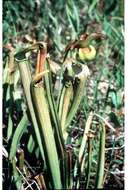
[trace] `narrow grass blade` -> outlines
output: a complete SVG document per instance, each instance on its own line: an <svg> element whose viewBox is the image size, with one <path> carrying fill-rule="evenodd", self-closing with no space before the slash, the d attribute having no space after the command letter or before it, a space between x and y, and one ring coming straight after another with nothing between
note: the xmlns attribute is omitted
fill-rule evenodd
<svg viewBox="0 0 127 190"><path fill-rule="evenodd" d="M91 164L92 164L92 139L88 138L88 161L86 175L86 189L88 189L90 180Z"/></svg>
<svg viewBox="0 0 127 190"><path fill-rule="evenodd" d="M11 138L13 130L13 123L10 112L9 114L8 122L7 135L7 140L9 140Z"/></svg>
<svg viewBox="0 0 127 190"><path fill-rule="evenodd" d="M8 63L8 59L10 58L7 57L5 65L3 72L3 84L9 83L8 82L8 71L9 70L8 66L9 68Z"/></svg>
<svg viewBox="0 0 127 190"><path fill-rule="evenodd" d="M102 125L100 133L100 139L99 152L98 163L96 177L95 188L100 189L98 188L103 188L104 172L105 156L105 127L106 126Z"/></svg>
<svg viewBox="0 0 127 190"><path fill-rule="evenodd" d="M4 71L3 82L4 80L3 97L4 101L3 102L4 106L8 104L9 110L8 126L7 129L7 139L9 140L11 138L13 130L13 118L12 120L13 113L13 109L14 99L13 95L14 87L14 75L15 77L14 68L14 52L12 51L10 51L8 56L7 59Z"/></svg>
<svg viewBox="0 0 127 190"><path fill-rule="evenodd" d="M93 8L94 10L98 2L98 0L92 0L92 2L89 8L88 13L90 16L91 18L92 16L92 14Z"/></svg>
<svg viewBox="0 0 127 190"><path fill-rule="evenodd" d="M94 115L92 111L91 111L86 122L84 133L82 139L82 141L80 146L78 158L77 163L77 176L79 172L79 174L80 174L82 174L84 170L84 166L86 163L86 161L84 153L86 145L88 138L88 136L87 136L91 126L93 117ZM76 183L76 187L80 187L79 186L80 175L79 176L77 178Z"/></svg>
<svg viewBox="0 0 127 190"><path fill-rule="evenodd" d="M79 163L81 164L83 157L86 144L88 136L87 138L88 131L89 132L93 117L94 116L93 112L90 112L90 113L86 122L85 128L82 140L81 145L79 151L79 155L78 160L79 158Z"/></svg>
<svg viewBox="0 0 127 190"><path fill-rule="evenodd" d="M33 137L34 136L30 135L27 146L28 152L31 153L33 152L35 146L35 142Z"/></svg>
<svg viewBox="0 0 127 190"><path fill-rule="evenodd" d="M16 129L15 133L14 133L11 145L9 158L11 162L13 160L16 154L17 149L20 142L22 136L27 127L29 122L28 123L28 119L26 115L24 115L21 120L19 124Z"/></svg>
<svg viewBox="0 0 127 190"><path fill-rule="evenodd" d="M15 158L17 149L20 142L22 136L28 125L28 120L26 115L24 115L21 120L19 124L16 129L15 133L14 133L12 141L10 150L9 159L12 164L13 172L13 179L15 183L17 190L20 190L22 187L22 183L21 178L18 172L16 167L16 163Z"/></svg>
<svg viewBox="0 0 127 190"><path fill-rule="evenodd" d="M74 1L73 0L69 0L68 2L67 0L66 7L66 11L67 17L72 28L72 32L73 30L72 34L72 38L75 39L77 36L79 29L79 16L77 8L75 5Z"/></svg>
<svg viewBox="0 0 127 190"><path fill-rule="evenodd" d="M63 84L62 88L59 101L58 110L58 114L59 118L61 118L63 105L65 92L66 92L66 86L65 88Z"/></svg>

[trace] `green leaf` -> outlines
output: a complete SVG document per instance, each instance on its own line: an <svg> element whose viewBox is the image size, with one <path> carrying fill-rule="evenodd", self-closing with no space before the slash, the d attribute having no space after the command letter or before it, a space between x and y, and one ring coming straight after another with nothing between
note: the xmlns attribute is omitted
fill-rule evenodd
<svg viewBox="0 0 127 190"><path fill-rule="evenodd" d="M34 139L32 135L30 135L27 146L28 151L31 153L33 152L35 145Z"/></svg>
<svg viewBox="0 0 127 190"><path fill-rule="evenodd" d="M8 121L7 134L7 139L9 140L11 138L13 130L13 123L10 113L9 116Z"/></svg>
<svg viewBox="0 0 127 190"><path fill-rule="evenodd" d="M44 87L39 85L40 84L33 85L35 84L31 84L31 92L32 100L36 116L38 124L40 130L41 138L43 139L42 143L44 148L44 152L46 160L46 166L47 164L48 171L50 174L51 181L54 189L61 189L62 187L61 176L59 162L57 150L56 146L58 145L55 142L54 135L51 123L49 112L48 105L47 101L45 97L45 92Z"/></svg>
<svg viewBox="0 0 127 190"><path fill-rule="evenodd" d="M23 116L15 131L15 133L14 133L11 145L9 159L10 160L12 161L14 158L16 154L17 149L19 145L21 138L27 127L29 122L27 117L26 114L24 115Z"/></svg>
<svg viewBox="0 0 127 190"><path fill-rule="evenodd" d="M72 99L72 104L69 110L69 112L67 116L66 122L66 126L70 126L69 125L71 122L78 109L81 102L82 98L84 94L85 86L87 79L87 78L89 75L89 70L87 66L86 65L82 65L82 70L77 76L77 77L79 81L80 82L76 82L78 83L73 85L76 87L74 94L75 94L73 100Z"/></svg>
<svg viewBox="0 0 127 190"><path fill-rule="evenodd" d="M51 75L50 60L46 60L45 66L45 70L49 69L49 73L46 73L45 76L45 81L46 93L49 106L50 111L51 113L51 117L53 120L54 125L53 126L55 127L53 127L55 131L55 139L57 144L58 152L62 160L63 158L64 160L64 155L65 147L63 138L62 133L62 132L59 119L58 116L56 108L56 104L53 96L52 77Z"/></svg>
<svg viewBox="0 0 127 190"><path fill-rule="evenodd" d="M100 189L98 188L103 188L104 178L104 172L105 156L105 136L106 132L105 127L103 124L100 131L100 140L99 151L97 168L96 179L95 184L95 188Z"/></svg>
<svg viewBox="0 0 127 190"><path fill-rule="evenodd" d="M68 2L67 0L66 9L66 13L70 24L72 27L73 31L72 35L74 36L71 38L76 38L77 36L77 34L79 30L79 17L78 10L74 2L75 1L70 0Z"/></svg>
<svg viewBox="0 0 127 190"><path fill-rule="evenodd" d="M28 60L26 59L22 59L20 60L16 59L17 63L18 62L20 73L21 78L23 86L25 96L27 103L29 113L30 117L30 119L34 128L34 129L36 136L39 147L41 154L42 160L45 160L44 155L42 144L42 141L41 136L39 131L37 122L34 109L33 106L31 98L30 87L32 79L32 78L29 65L30 64ZM21 57L24 57L24 51L21 51ZM27 76L27 80L26 78Z"/></svg>

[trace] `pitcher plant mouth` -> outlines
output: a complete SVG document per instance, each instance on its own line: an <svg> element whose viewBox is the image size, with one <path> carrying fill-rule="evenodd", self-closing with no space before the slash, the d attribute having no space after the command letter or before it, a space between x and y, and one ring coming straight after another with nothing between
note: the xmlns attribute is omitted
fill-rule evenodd
<svg viewBox="0 0 127 190"><path fill-rule="evenodd" d="M37 60L36 64L35 75L34 74L33 79L36 83L37 82L42 79L42 77L45 73L49 72L48 70L44 71L44 66L47 56L48 58L47 51L47 44L44 42L38 42L34 44L27 48L26 48L19 52L15 54L15 60L19 62L22 60L27 60L26 53L30 52L34 50L37 50L38 51L37 56Z"/></svg>
<svg viewBox="0 0 127 190"><path fill-rule="evenodd" d="M39 41L41 42L37 42L30 46L21 50L22 51L17 51L19 52L15 53L15 59L17 60L21 60L25 58L26 58L26 53L30 52L34 50L45 49L47 49L47 43L43 42Z"/></svg>

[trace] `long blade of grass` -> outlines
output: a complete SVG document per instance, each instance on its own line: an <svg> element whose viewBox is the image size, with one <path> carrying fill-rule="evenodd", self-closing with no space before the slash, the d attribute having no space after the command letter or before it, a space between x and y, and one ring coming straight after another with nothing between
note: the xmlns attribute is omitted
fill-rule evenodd
<svg viewBox="0 0 127 190"><path fill-rule="evenodd" d="M91 111L86 122L85 128L82 140L81 145L79 151L79 155L78 160L79 158L79 163L81 164L83 157L84 152L87 140L88 136L87 138L88 131L89 132L92 121L94 115L92 111Z"/></svg>
<svg viewBox="0 0 127 190"><path fill-rule="evenodd" d="M88 162L86 176L86 189L88 189L90 180L90 175L92 160L92 139L89 138L88 141Z"/></svg>
<svg viewBox="0 0 127 190"><path fill-rule="evenodd" d="M17 149L22 136L28 125L28 119L26 115L26 113L22 118L19 124L16 129L15 133L14 133L12 141L10 150L9 159L11 161L13 169L13 176L14 180L17 190L20 190L22 186L22 183L21 178L16 168L16 163L15 158Z"/></svg>
<svg viewBox="0 0 127 190"><path fill-rule="evenodd" d="M78 167L77 172L81 173L79 174L83 173L83 169L86 162L85 156L84 153L88 137L89 136L87 136L91 126L93 117L94 115L92 111L91 111L86 122L84 133L82 139L81 145L79 151L78 160L77 164L78 162ZM79 179L80 181L79 177L81 176L77 177L76 186L80 185L79 184Z"/></svg>
<svg viewBox="0 0 127 190"><path fill-rule="evenodd" d="M98 1L99 0L92 0L92 2L89 8L88 13L90 16L91 18L92 16L92 14L91 14L96 5L97 5Z"/></svg>
<svg viewBox="0 0 127 190"><path fill-rule="evenodd" d="M4 81L5 79L4 84L4 90L3 94L5 99L4 101L4 105L7 104L8 104L9 108L9 117L8 121L7 134L7 139L9 140L11 138L13 129L13 118L12 120L13 112L13 107L14 99L13 95L14 87L14 75L15 77L14 68L14 52L12 51L10 51L7 60L5 67L4 74L4 78L5 76ZM6 99L5 97L6 95Z"/></svg>
<svg viewBox="0 0 127 190"><path fill-rule="evenodd" d="M102 125L100 133L100 139L99 152L98 163L96 177L95 188L103 188L104 172L105 156L105 132L106 134L105 130L105 126L103 125Z"/></svg>
<svg viewBox="0 0 127 190"><path fill-rule="evenodd" d="M34 136L30 135L27 146L28 151L31 153L33 152L35 146L35 142L33 137Z"/></svg>
<svg viewBox="0 0 127 190"><path fill-rule="evenodd" d="M10 112L9 114L8 122L7 135L7 139L9 140L11 138L13 130L13 123Z"/></svg>
<svg viewBox="0 0 127 190"><path fill-rule="evenodd" d="M71 26L73 31L72 33L72 37L74 40L77 36L79 29L79 16L77 8L75 5L74 1L72 0L68 0L70 1L67 1L66 7L66 11L67 17Z"/></svg>
<svg viewBox="0 0 127 190"><path fill-rule="evenodd" d="M22 118L16 129L14 134L13 137L11 145L9 158L12 162L12 158L13 160L16 154L17 149L22 136L27 127L29 122L28 123L28 119L26 115L26 113Z"/></svg>

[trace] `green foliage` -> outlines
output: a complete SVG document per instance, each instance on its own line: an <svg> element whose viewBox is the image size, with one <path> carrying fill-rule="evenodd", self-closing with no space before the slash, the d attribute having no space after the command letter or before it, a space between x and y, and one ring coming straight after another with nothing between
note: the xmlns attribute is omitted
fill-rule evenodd
<svg viewBox="0 0 127 190"><path fill-rule="evenodd" d="M74 189L102 187L110 189L123 187L123 177L119 178L120 173L123 169L124 151L123 152L124 142L123 128L124 118L123 108L124 106L124 50L123 13L124 1L110 0L105 1L93 0L66 0L52 0L47 1L41 0L38 1L29 0L25 1L3 1L3 93L3 145L9 156L3 155L3 161L4 189L18 189L29 186L34 189L66 188ZM38 84L33 83L33 74L35 69L36 57L36 51L30 51L25 59L14 61L14 55L20 52L20 56L23 55L21 51L38 41L44 41L48 43L48 52L50 56L45 63L45 67L49 72L44 75L41 88ZM98 32L106 35L106 40L92 40L91 45L95 47L97 52L97 56L94 60L87 62L78 60L77 49L67 52L67 58L65 55L65 48L67 44L75 40L79 40L80 36L85 33L89 34ZM80 75L81 70L87 66L91 74L86 82L87 75ZM10 43L15 50L8 49ZM9 171L4 170L4 168L9 167ZM34 94L33 96L31 88L33 88ZM56 73L52 68L53 66L56 70ZM111 184L112 176L114 180ZM64 56L66 58L63 64ZM115 132L111 130L115 128ZM20 168L20 160L22 164ZM52 63L56 64L57 68ZM54 167L57 163L57 168ZM90 120L91 114L93 114Z"/></svg>

